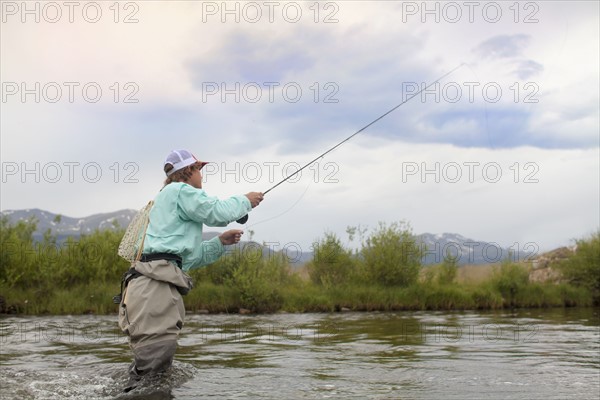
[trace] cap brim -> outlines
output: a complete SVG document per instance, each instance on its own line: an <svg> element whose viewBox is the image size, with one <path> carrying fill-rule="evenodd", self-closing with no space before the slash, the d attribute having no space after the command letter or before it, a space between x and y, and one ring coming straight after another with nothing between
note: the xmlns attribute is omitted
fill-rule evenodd
<svg viewBox="0 0 600 400"><path fill-rule="evenodd" d="M199 169L201 169L206 165L210 163L211 162L199 161L198 161L194 164L197 165L201 168Z"/></svg>

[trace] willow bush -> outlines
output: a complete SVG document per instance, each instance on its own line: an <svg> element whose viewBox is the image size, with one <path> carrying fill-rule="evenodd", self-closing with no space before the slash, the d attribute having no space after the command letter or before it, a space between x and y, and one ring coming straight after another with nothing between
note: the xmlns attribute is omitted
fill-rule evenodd
<svg viewBox="0 0 600 400"><path fill-rule="evenodd" d="M511 262L510 259L505 259L499 267L495 268L492 279L492 284L502 296L506 304L512 307L516 305L515 300L525 289L529 284L529 273L525 266Z"/></svg>
<svg viewBox="0 0 600 400"><path fill-rule="evenodd" d="M225 281L226 285L235 289L239 292L240 308L248 309L254 312L273 312L279 310L283 303L282 286L287 280L289 275L287 261L284 255L279 253L272 253L265 257L262 252L262 248L255 248L248 251L237 250L233 254L228 256L236 260L236 266L230 278Z"/></svg>
<svg viewBox="0 0 600 400"><path fill-rule="evenodd" d="M353 279L356 273L356 263L352 256L352 252L344 248L339 238L334 233L326 233L324 238L320 241L313 244L314 253L313 258L307 265L307 267L311 281L315 284L327 287L336 286L347 283Z"/></svg>
<svg viewBox="0 0 600 400"><path fill-rule="evenodd" d="M380 223L379 228L367 238L362 247L360 253L366 278L369 282L386 286L393 286L406 287L416 283L421 269L421 262L423 251L407 224L402 222L395 222L388 226L384 223Z"/></svg>
<svg viewBox="0 0 600 400"><path fill-rule="evenodd" d="M585 288L591 292L594 298L595 304L600 304L600 230L587 238L576 241L576 249L573 255L562 262L559 267L566 280L572 285Z"/></svg>

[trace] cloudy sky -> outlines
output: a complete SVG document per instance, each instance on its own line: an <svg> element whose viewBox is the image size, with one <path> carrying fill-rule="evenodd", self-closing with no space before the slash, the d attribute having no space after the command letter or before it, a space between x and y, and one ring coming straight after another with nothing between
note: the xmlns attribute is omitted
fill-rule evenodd
<svg viewBox="0 0 600 400"><path fill-rule="evenodd" d="M347 226L377 227L378 222L408 221L415 233L453 233L522 250L536 246L542 251L566 245L599 229L599 2L592 1L476 2L338 1L253 2L149 1L118 2L2 2L1 36L1 110L2 210L38 208L73 217L141 207L161 189L163 160L171 149L190 149L198 158L214 162L205 170L204 189L220 198L251 191L266 191L284 177L406 99L404 105L271 192L249 218L245 231L279 249L296 242L304 251L328 230L347 240ZM458 67L454 72L418 95L420 89Z"/></svg>

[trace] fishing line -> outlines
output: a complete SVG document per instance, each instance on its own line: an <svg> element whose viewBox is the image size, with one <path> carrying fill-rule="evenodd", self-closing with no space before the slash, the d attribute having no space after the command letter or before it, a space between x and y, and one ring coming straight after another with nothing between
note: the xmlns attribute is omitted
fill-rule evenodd
<svg viewBox="0 0 600 400"><path fill-rule="evenodd" d="M454 72L465 64L463 63L453 69L437 79L416 93L412 95L405 100L377 118L366 125L342 141L340 142L311 161L273 186L263 193L263 195L267 193L286 181L300 172L305 168L309 166L349 140L394 111L427 89Z"/></svg>
<svg viewBox="0 0 600 400"><path fill-rule="evenodd" d="M292 177L296 175L309 166L351 139L391 113L418 95L454 72L466 64L462 63L443 75L406 99L397 105L358 130L351 135L312 160L305 165L276 184L264 192L263 195L265 195ZM241 224L245 224L248 219L248 214L236 221Z"/></svg>
<svg viewBox="0 0 600 400"><path fill-rule="evenodd" d="M274 216L257 222L245 227L247 229L248 229L255 226L272 220L280 217L285 214L289 212L300 202L307 192L312 183L313 182L309 182L309 183L303 192L300 196L289 208L282 212Z"/></svg>

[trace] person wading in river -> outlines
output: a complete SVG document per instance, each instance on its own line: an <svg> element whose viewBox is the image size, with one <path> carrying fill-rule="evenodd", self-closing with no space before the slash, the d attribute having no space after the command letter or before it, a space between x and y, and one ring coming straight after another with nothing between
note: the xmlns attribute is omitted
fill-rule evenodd
<svg viewBox="0 0 600 400"><path fill-rule="evenodd" d="M120 305L119 326L128 336L134 359L129 369L130 379L125 391L131 391L142 377L163 372L169 369L172 364L177 344L177 338L183 326L185 311L182 297L192 288L192 282L186 271L215 262L224 252L224 245L239 243L243 231L237 229L229 230L208 241L202 241L203 226L222 227L244 216L263 200L263 193L251 192L245 195L237 195L224 200L209 196L202 188L201 169L208 163L197 160L188 150L176 150L168 155L164 164L164 171L167 176L165 185L156 197L149 215L149 222L145 235L141 259L135 263L129 271Z"/></svg>

